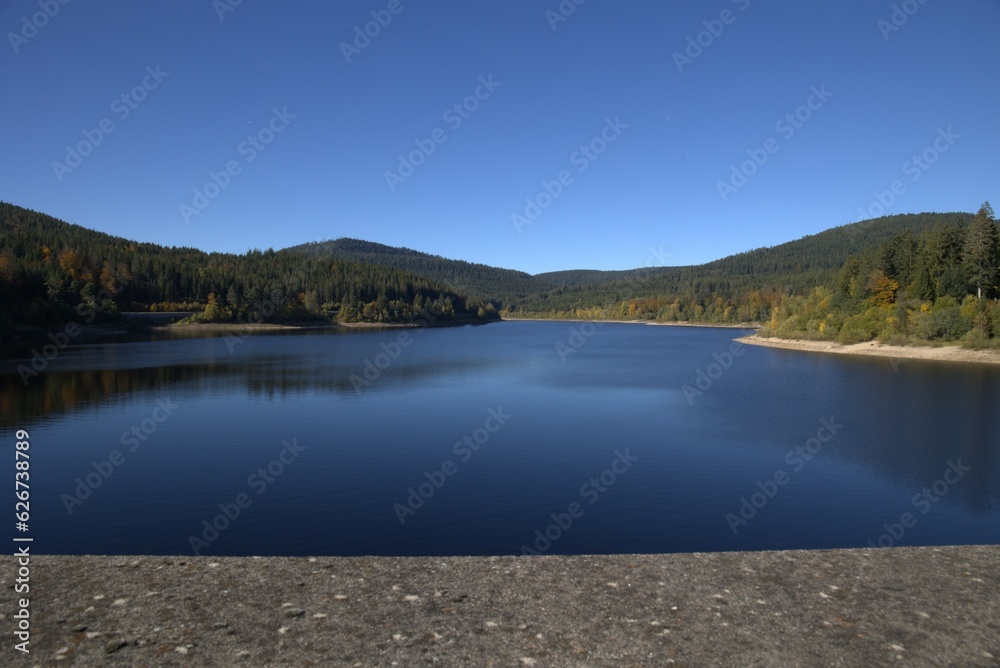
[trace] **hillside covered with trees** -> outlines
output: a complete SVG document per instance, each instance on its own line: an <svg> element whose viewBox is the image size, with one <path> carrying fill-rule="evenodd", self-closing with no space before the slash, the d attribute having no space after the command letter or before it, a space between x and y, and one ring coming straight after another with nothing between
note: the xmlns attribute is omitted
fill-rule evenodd
<svg viewBox="0 0 1000 668"><path fill-rule="evenodd" d="M757 249L698 266L649 268L619 271L573 270L534 275L461 262L409 250L347 239L303 245L281 251L309 256L326 255L405 269L445 283L496 304L507 317L524 317L684 321L714 324L763 323L771 321L776 308L790 298L807 296L816 286L832 286L844 265L861 254L874 252L903 233L917 237L940 225L961 227L973 219L968 213L894 215L839 227L773 247Z"/></svg>
<svg viewBox="0 0 1000 668"><path fill-rule="evenodd" d="M309 243L284 249L280 253L299 255L312 258L327 257L346 261L385 266L413 273L449 286L459 292L478 296L493 303L500 309L506 304L517 303L542 289L557 286L541 278L523 272L445 258L409 249L349 238L342 238L334 240Z"/></svg>
<svg viewBox="0 0 1000 668"><path fill-rule="evenodd" d="M278 322L327 320L331 311L341 322L397 323L422 318L438 322L495 320L496 310L478 298L466 296L438 282L402 270L323 257L308 258L257 249L241 255L203 252L192 248L167 248L103 234L7 203L0 203L0 331L54 327L71 321L114 322L123 311L201 311L196 320L204 322Z"/></svg>
<svg viewBox="0 0 1000 668"><path fill-rule="evenodd" d="M890 216L839 227L770 248L757 249L698 266L664 268L626 272L607 272L607 281L589 272L561 272L559 276L568 286L539 292L505 309L505 313L532 316L655 320L663 322L685 321L715 324L762 323L770 321L776 308L791 297L808 295L815 286L831 285L850 258L878 249L901 234L921 235L939 225L962 226L973 218L969 213L915 214ZM557 280L550 273L541 276L549 281Z"/></svg>
<svg viewBox="0 0 1000 668"><path fill-rule="evenodd" d="M569 287L536 294L515 306L513 312L551 317L699 322L717 324L761 323L764 335L855 343L874 339L895 344L959 341L971 347L1000 347L1000 236L992 207L986 202L976 214L923 214L885 217L841 227L771 248L750 251L696 267L669 268L649 273L627 272L604 281L590 274Z"/></svg>
<svg viewBox="0 0 1000 668"><path fill-rule="evenodd" d="M193 310L201 322L277 322L337 319L343 322L402 322L428 316L443 322L489 321L498 317L613 319L720 324L757 323L773 336L858 342L875 338L896 343L959 340L976 347L996 345L1000 337L1000 253L995 215L987 202L977 213L917 214L889 216L839 227L773 247L757 249L701 265L613 271L576 270L533 275L357 240L343 239L239 255L204 252L187 248L166 248L105 235L8 204L0 204L0 327L9 330L16 324L47 328L79 316L82 310L110 322L122 311Z"/></svg>
<svg viewBox="0 0 1000 668"><path fill-rule="evenodd" d="M992 208L987 201L970 221L940 222L918 234L907 229L890 240L848 258L833 280L816 286L806 295L794 295L782 301L772 312L763 333L782 337L835 340L841 343L857 343L877 338L882 342L903 344L921 341L960 341L972 347L1000 347L1000 246L998 229Z"/></svg>

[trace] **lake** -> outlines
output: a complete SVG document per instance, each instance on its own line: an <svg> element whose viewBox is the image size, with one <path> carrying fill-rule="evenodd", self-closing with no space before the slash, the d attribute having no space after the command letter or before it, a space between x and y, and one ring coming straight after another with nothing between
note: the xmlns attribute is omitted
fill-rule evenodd
<svg viewBox="0 0 1000 668"><path fill-rule="evenodd" d="M486 326L416 330L331 330L231 337L185 338L165 335L69 347L26 384L15 370L26 358L2 360L0 382L2 446L13 460L15 429L30 433L31 536L36 553L260 555L447 555L640 553L990 543L1000 539L1000 367L835 356L734 345L743 330L556 322L503 322Z"/></svg>

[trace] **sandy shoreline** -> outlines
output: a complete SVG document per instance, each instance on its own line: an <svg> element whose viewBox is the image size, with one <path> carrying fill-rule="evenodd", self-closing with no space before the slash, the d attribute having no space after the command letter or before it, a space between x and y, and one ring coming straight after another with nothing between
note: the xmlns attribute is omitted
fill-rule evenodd
<svg viewBox="0 0 1000 668"><path fill-rule="evenodd" d="M586 323L603 324L607 323L622 324L639 324L656 326L713 328L728 329L756 329L760 326L752 323L736 324L721 324L701 323L685 321L669 322L664 322L637 320L600 320L578 319L546 318L526 318L504 317L502 321L507 322L547 322Z"/></svg>
<svg viewBox="0 0 1000 668"><path fill-rule="evenodd" d="M740 343L791 350L836 354L871 356L898 359L926 360L975 363L1000 364L1000 352L991 350L972 350L953 345L936 347L928 346L903 346L885 345L874 341L849 345L838 344L834 342L793 339L784 339L751 335L737 339Z"/></svg>

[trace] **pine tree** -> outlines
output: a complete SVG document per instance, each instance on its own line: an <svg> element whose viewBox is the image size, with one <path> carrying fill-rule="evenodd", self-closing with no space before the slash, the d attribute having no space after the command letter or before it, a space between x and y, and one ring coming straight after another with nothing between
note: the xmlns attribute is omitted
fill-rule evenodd
<svg viewBox="0 0 1000 668"><path fill-rule="evenodd" d="M997 230L994 221L994 213L989 202L985 202L967 229L964 250L964 263L972 285L977 291L977 297L982 298L984 291L989 291L997 284L998 262L998 249Z"/></svg>

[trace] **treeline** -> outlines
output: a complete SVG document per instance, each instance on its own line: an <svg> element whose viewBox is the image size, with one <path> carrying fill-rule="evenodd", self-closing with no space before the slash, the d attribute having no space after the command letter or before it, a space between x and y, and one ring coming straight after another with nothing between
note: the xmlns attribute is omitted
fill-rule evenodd
<svg viewBox="0 0 1000 668"><path fill-rule="evenodd" d="M106 235L0 202L0 329L9 330L17 324L48 328L93 314L101 321L114 321L122 311L196 311L195 320L206 322L276 322L328 320L394 323L430 319L441 322L487 321L499 318L498 311L514 317L675 321L715 324L761 323L770 335L855 342L878 338L884 341L961 340L970 345L994 345L1000 337L997 223L988 202L974 215L960 213L889 216L833 229L770 248L757 249L698 266L653 268L611 272L580 270L537 275L447 259L406 249L347 239L301 246L279 252L254 250L242 255L209 253L187 248L165 248Z"/></svg>
<svg viewBox="0 0 1000 668"><path fill-rule="evenodd" d="M542 289L515 302L505 311L506 315L525 317L622 319L698 322L708 324L762 323L769 321L775 308L788 297L808 295L814 286L831 284L849 257L870 248L877 248L904 232L919 235L941 223L959 225L971 219L969 213L911 214L890 216L836 228L773 247L752 250L698 266L654 268L617 272L574 271L539 275L540 279L559 284L556 288Z"/></svg>
<svg viewBox="0 0 1000 668"><path fill-rule="evenodd" d="M855 343L873 340L899 344L956 340L972 347L1000 347L1000 235L992 208L986 202L977 213L889 217L835 229L773 248L751 251L702 266L631 272L610 281L596 282L585 272L577 272L577 284L533 294L509 314L523 317L679 321L712 324L762 324L762 335Z"/></svg>
<svg viewBox="0 0 1000 668"><path fill-rule="evenodd" d="M612 298L612 303L605 306L575 306L543 310L540 304L532 304L531 308L505 312L504 316L530 318L598 320L624 320L670 322L686 322L708 324L749 324L762 322L768 319L774 305L780 304L784 297L782 292L754 290L724 297L705 292L700 294L690 291L682 295L634 298L619 300ZM622 294L627 293L627 289L623 289Z"/></svg>
<svg viewBox="0 0 1000 668"><path fill-rule="evenodd" d="M480 298L465 296L440 283L402 270L323 257L305 258L297 255L255 250L242 255L204 252L188 248L168 248L105 235L6 203L0 205L0 331L11 331L17 326L49 328L86 317L86 322L115 322L123 311L197 310L197 320L216 322L281 322L336 319L346 322L405 322L420 318L439 321L496 319L496 308Z"/></svg>
<svg viewBox="0 0 1000 668"><path fill-rule="evenodd" d="M549 286L547 281L523 272L445 258L400 247L392 247L372 242L347 238L311 243L288 248L280 252L314 257L326 257L355 262L385 266L416 274L445 285L464 294L476 295L488 302L493 303L498 310L515 303L525 297Z"/></svg>
<svg viewBox="0 0 1000 668"><path fill-rule="evenodd" d="M680 321L729 324L770 321L775 307L791 296L807 296L814 286L831 284L849 257L884 244L903 232L920 235L938 223L961 224L973 218L965 213L895 215L839 227L773 247L752 250L699 266L647 268L621 271L572 270L534 275L443 258L407 249L351 239L343 239L303 245L281 251L315 257L325 256L403 269L439 282L466 294L474 294L496 305L505 316L522 317Z"/></svg>
<svg viewBox="0 0 1000 668"><path fill-rule="evenodd" d="M958 341L973 347L1000 347L1000 240L1000 235L993 210L987 201L969 222L940 223L919 235L906 231L884 244L848 258L833 281L815 287L808 295L788 297L776 305L762 333L783 337L834 340L847 344L877 339L887 343L909 343L923 341Z"/></svg>

